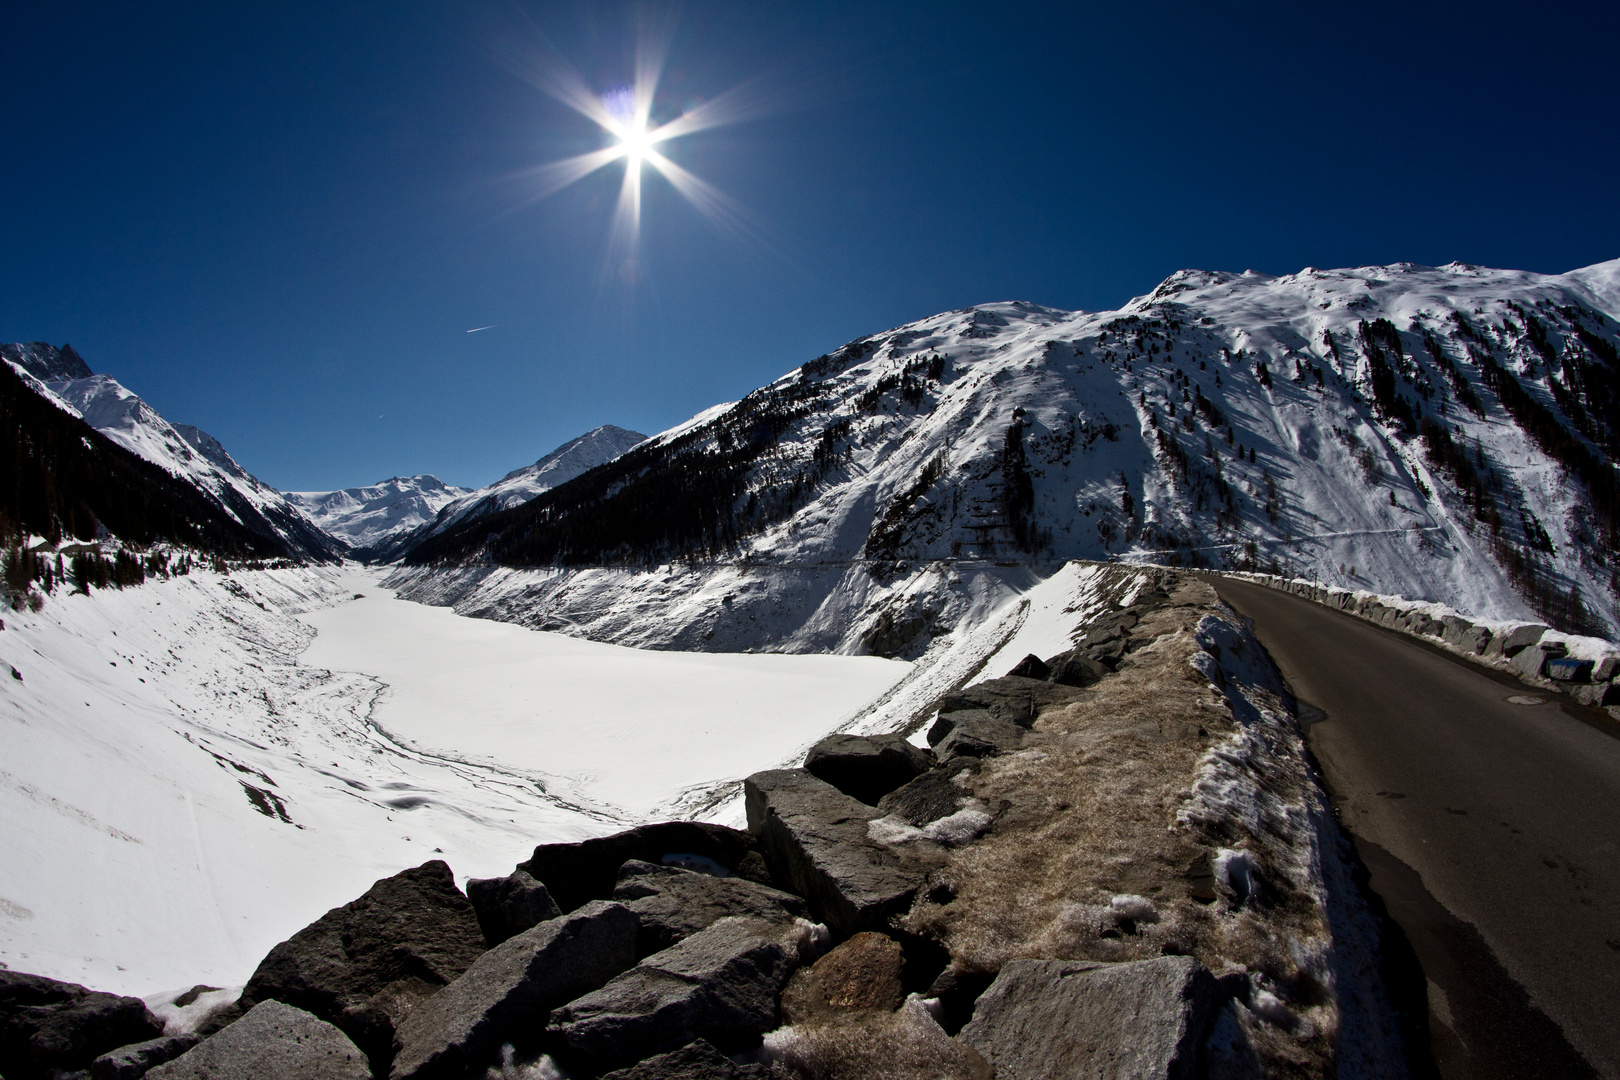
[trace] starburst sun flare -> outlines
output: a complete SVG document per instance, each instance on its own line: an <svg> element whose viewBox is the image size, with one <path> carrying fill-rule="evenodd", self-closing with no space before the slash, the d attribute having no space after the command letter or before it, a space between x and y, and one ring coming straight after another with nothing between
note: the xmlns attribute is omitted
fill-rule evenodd
<svg viewBox="0 0 1620 1080"><path fill-rule="evenodd" d="M595 123L612 142L601 149L537 167L525 175L530 200L547 197L622 159L625 167L610 237L609 262L624 268L633 266L640 227L643 165L650 165L681 195L712 222L732 232L747 234L755 230L745 225L746 213L734 200L671 160L659 148L678 138L745 118L761 111L757 101L750 106L745 88L740 86L689 109L670 121L656 125L652 120L656 92L663 66L664 48L644 42L638 50L634 82L600 93L593 92L571 66L553 53L546 61L521 64L523 77L541 90Z"/></svg>

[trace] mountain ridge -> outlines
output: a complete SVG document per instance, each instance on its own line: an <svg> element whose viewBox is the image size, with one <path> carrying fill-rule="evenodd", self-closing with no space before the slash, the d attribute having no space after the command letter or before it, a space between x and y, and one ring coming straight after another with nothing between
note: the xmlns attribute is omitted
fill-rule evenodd
<svg viewBox="0 0 1620 1080"><path fill-rule="evenodd" d="M1539 614L1575 630L1612 634L1619 621L1613 464L1620 441L1620 260L1557 275L1409 263L1278 275L1183 270L1113 312L1071 312L1013 300L957 309L852 341L746 396L651 438L609 465L479 521L456 523L413 544L399 579L408 596L626 644L715 648L740 646L732 570L686 570L710 559L756 569L814 566L825 580L775 591L754 647L857 651L901 625L923 629L958 618L968 600L949 580L952 565L1009 562L1036 569L1074 557L1283 570L1354 588L1373 587L1507 618ZM634 608L657 625L638 628L624 613ZM676 624L675 611L703 626L697 633ZM864 579L839 577L836 566L858 568Z"/></svg>

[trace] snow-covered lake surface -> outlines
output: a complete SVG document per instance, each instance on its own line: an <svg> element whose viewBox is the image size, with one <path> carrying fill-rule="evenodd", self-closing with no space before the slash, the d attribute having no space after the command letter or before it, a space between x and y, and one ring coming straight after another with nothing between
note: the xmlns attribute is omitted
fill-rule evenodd
<svg viewBox="0 0 1620 1080"><path fill-rule="evenodd" d="M271 946L388 874L435 857L447 860L460 878L505 874L538 843L579 839L661 816L688 789L708 789L784 760L882 695L911 669L907 663L850 657L655 653L578 641L396 600L366 571L350 568L193 575L118 592L52 597L41 613L5 612L0 641L0 965L143 996L195 984L240 985Z"/></svg>
<svg viewBox="0 0 1620 1080"><path fill-rule="evenodd" d="M549 791L641 821L691 787L769 767L804 743L822 736L901 679L912 665L873 657L649 651L603 644L455 614L452 610L406 602L356 573L364 597L303 617L319 634L302 659L322 668L363 672L386 683L372 716L387 731L424 750L449 752L507 770L542 776Z"/></svg>

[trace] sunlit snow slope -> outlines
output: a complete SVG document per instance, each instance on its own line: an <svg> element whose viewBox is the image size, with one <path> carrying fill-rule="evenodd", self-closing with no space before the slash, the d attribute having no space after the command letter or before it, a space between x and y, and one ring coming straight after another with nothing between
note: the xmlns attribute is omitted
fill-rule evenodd
<svg viewBox="0 0 1620 1080"><path fill-rule="evenodd" d="M1615 567L1617 500L1613 462L1620 445L1620 260L1561 275L1407 264L1273 276L1185 271L1115 312L1067 312L1011 301L949 312L850 343L736 402L647 441L610 464L507 513L457 525L417 545L395 582L409 597L609 641L677 648L867 651L914 656L992 598L1070 557L1275 569L1336 584L1440 601L1485 617L1545 616L1565 629L1614 635L1620 626Z"/></svg>
<svg viewBox="0 0 1620 1080"><path fill-rule="evenodd" d="M171 424L139 397L106 374L93 374L71 347L56 348L40 342L0 345L0 356L29 377L55 402L132 452L195 485L238 522L255 533L277 539L291 557L327 560L341 558L345 546L324 532L280 494L243 469L214 437L193 426Z"/></svg>
<svg viewBox="0 0 1620 1080"><path fill-rule="evenodd" d="M325 569L190 574L119 591L53 595L39 613L5 611L0 650L0 964L115 991L145 994L197 984L240 985L271 945L400 868L442 856L461 877L505 874L538 843L579 839L664 814L690 790L732 783L846 720L908 672L908 665L869 658L642 655L396 601L364 571Z"/></svg>

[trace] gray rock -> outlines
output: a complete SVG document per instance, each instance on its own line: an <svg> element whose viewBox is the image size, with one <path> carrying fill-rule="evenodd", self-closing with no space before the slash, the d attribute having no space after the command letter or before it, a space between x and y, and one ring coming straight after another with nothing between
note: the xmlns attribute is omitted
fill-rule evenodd
<svg viewBox="0 0 1620 1080"><path fill-rule="evenodd" d="M1544 664L1544 672L1548 677L1557 681L1573 683L1588 683L1594 666L1593 661L1564 657L1548 657Z"/></svg>
<svg viewBox="0 0 1620 1080"><path fill-rule="evenodd" d="M1051 682L1072 687L1087 687L1095 684L1112 673L1110 669L1101 662L1077 650L1053 659L1049 665Z"/></svg>
<svg viewBox="0 0 1620 1080"><path fill-rule="evenodd" d="M168 1063L156 1066L145 1074L148 1080L370 1080L371 1072L363 1053L342 1031L307 1012L273 999L256 1004L243 1018Z"/></svg>
<svg viewBox="0 0 1620 1080"><path fill-rule="evenodd" d="M1603 682L1571 686L1567 692L1576 701L1584 705L1602 707L1620 704L1620 686L1610 682Z"/></svg>
<svg viewBox="0 0 1620 1080"><path fill-rule="evenodd" d="M781 921L808 914L804 901L797 896L739 878L719 878L673 867L631 860L621 868L613 899L635 912L640 924L637 942L637 957L662 951L724 917L742 916Z"/></svg>
<svg viewBox="0 0 1620 1080"><path fill-rule="evenodd" d="M543 883L564 913L592 900L608 899L614 889L619 868L629 859L676 865L750 879L765 885L774 885L753 835L723 826L699 822L666 822L641 826L616 834L568 844L549 844L536 847L531 858L517 867Z"/></svg>
<svg viewBox="0 0 1620 1080"><path fill-rule="evenodd" d="M1125 654L1128 643L1122 638L1116 638L1102 643L1084 646L1083 655L1087 658L1100 665L1110 672L1116 670L1119 662Z"/></svg>
<svg viewBox="0 0 1620 1080"><path fill-rule="evenodd" d="M1049 666L1037 656L1029 654L1006 674L1009 675L1049 681L1051 674Z"/></svg>
<svg viewBox="0 0 1620 1080"><path fill-rule="evenodd" d="M603 1075L599 1080L743 1080L751 1074L721 1053L705 1040L699 1039L682 1048L649 1058L635 1065Z"/></svg>
<svg viewBox="0 0 1620 1080"><path fill-rule="evenodd" d="M1167 1080L1192 1080L1197 1074L1199 1050L1219 1003L1218 985L1208 971L1190 957L1168 956L1116 965L1071 961L1018 960L1009 962L976 1004L973 1017L958 1037L976 1049L994 1066L997 1080L1044 1080L1071 1077L1163 1078Z"/></svg>
<svg viewBox="0 0 1620 1080"><path fill-rule="evenodd" d="M745 779L745 803L749 828L756 836L774 875L807 900L813 913L842 936L869 929L882 930L890 918L908 909L921 877L904 869L898 855L869 838L867 824L879 815L877 810L846 795L802 769L759 772Z"/></svg>
<svg viewBox="0 0 1620 1080"><path fill-rule="evenodd" d="M1441 635L1443 640L1453 648L1466 654L1477 655L1483 653L1490 641L1491 635L1489 628L1474 625L1469 621L1456 616L1448 616L1443 620Z"/></svg>
<svg viewBox="0 0 1620 1080"><path fill-rule="evenodd" d="M1547 661L1552 658L1561 657L1565 651L1565 645L1549 642L1530 646L1519 650L1509 662L1509 666L1524 675L1531 676L1540 676L1545 673Z"/></svg>
<svg viewBox="0 0 1620 1080"><path fill-rule="evenodd" d="M485 950L485 941L472 905L456 887L449 867L439 859L379 881L356 901L332 910L270 951L249 980L242 997L244 1009L271 998L294 1005L342 1028L368 1056L379 1073L386 1071L395 1027L413 1007L462 974Z"/></svg>
<svg viewBox="0 0 1620 1080"><path fill-rule="evenodd" d="M1086 696L1078 688L1037 680L1010 676L985 681L944 696L936 706L940 713L985 709L1000 718L1025 726L1032 725L1040 710L1051 705L1068 703Z"/></svg>
<svg viewBox="0 0 1620 1080"><path fill-rule="evenodd" d="M1484 655L1512 657L1521 650L1539 641L1541 637L1549 628L1540 624L1527 624L1523 625L1511 626L1494 632Z"/></svg>
<svg viewBox="0 0 1620 1080"><path fill-rule="evenodd" d="M1608 682L1614 679L1620 672L1620 657L1608 655L1599 658L1596 663L1592 675L1593 682Z"/></svg>
<svg viewBox="0 0 1620 1080"><path fill-rule="evenodd" d="M971 759L958 759L926 773L886 796L877 805L878 816L895 816L915 827L919 828L957 812L961 801L968 793L955 779L965 771L977 771L978 763Z"/></svg>
<svg viewBox="0 0 1620 1080"><path fill-rule="evenodd" d="M96 1058L90 1065L90 1080L138 1080L154 1067L172 1060L194 1047L202 1040L193 1033L160 1037L126 1046Z"/></svg>
<svg viewBox="0 0 1620 1080"><path fill-rule="evenodd" d="M932 755L908 742L903 736L892 734L868 736L835 734L822 739L811 748L803 764L806 769L846 794L869 804L874 804L885 795L929 769L933 765Z"/></svg>
<svg viewBox="0 0 1620 1080"><path fill-rule="evenodd" d="M1016 749L1022 742L1029 729L986 710L967 710L940 714L926 736L941 760L957 756L980 758Z"/></svg>
<svg viewBox="0 0 1620 1080"><path fill-rule="evenodd" d="M494 1062L504 1042L529 1047L538 1039L547 1013L558 1005L596 989L634 963L637 919L623 904L597 901L519 934L484 954L460 977L410 1013L396 1030L391 1076L394 1080L407 1078L458 1077Z"/></svg>
<svg viewBox="0 0 1620 1080"><path fill-rule="evenodd" d="M561 911L544 886L523 870L516 870L505 878L473 879L467 882L467 896L474 909L487 946L491 948L541 922L559 916Z"/></svg>
<svg viewBox="0 0 1620 1080"><path fill-rule="evenodd" d="M727 918L636 965L599 989L553 1011L549 1024L574 1059L596 1070L634 1062L702 1038L721 1047L746 1045L777 1025L777 1000L798 959L789 928L778 922L744 918Z"/></svg>
<svg viewBox="0 0 1620 1080"><path fill-rule="evenodd" d="M46 1077L57 1071L86 1069L97 1056L120 1047L158 1037L164 1029L141 999L92 991L82 986L33 975L0 969L0 1073L9 1080L31 1080Z"/></svg>

